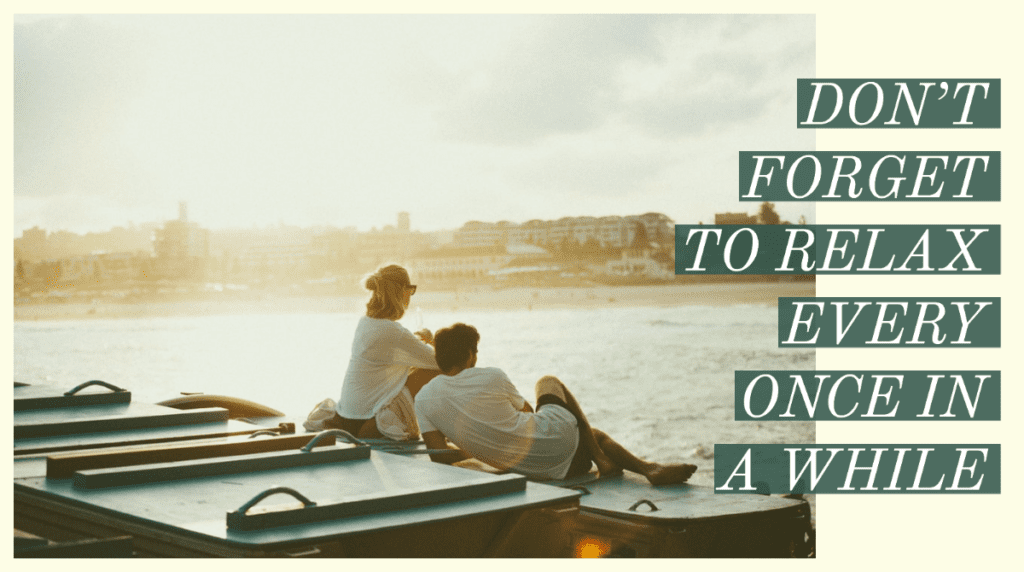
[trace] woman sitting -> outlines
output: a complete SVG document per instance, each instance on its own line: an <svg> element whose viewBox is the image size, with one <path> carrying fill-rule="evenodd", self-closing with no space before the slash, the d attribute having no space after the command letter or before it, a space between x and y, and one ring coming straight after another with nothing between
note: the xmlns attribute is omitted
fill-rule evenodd
<svg viewBox="0 0 1024 572"><path fill-rule="evenodd" d="M408 440L420 438L413 405L414 397L424 385L439 373L434 356L429 330L423 330L414 334L397 322L404 314L416 289L410 282L408 272L400 266L390 264L366 278L364 285L372 294L365 317L360 318L353 341L351 355L335 417L329 425L343 429L361 438L387 438L395 440Z"/></svg>

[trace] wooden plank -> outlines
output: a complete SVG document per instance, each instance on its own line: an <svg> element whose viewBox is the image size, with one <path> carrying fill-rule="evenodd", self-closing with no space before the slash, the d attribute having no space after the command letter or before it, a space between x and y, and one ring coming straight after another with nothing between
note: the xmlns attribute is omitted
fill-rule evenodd
<svg viewBox="0 0 1024 572"><path fill-rule="evenodd" d="M342 519L356 516L406 510L422 507L453 503L523 491L526 487L526 477L510 474L479 479L465 483L429 487L402 493L391 492L377 493L350 497L339 502L327 504L316 504L295 508L293 502L283 511L279 506L275 509L256 510L252 512L238 511L229 512L227 516L228 529L245 531L260 530L292 525Z"/></svg>
<svg viewBox="0 0 1024 572"><path fill-rule="evenodd" d="M135 429L161 427L222 421L227 421L229 417L228 411L221 408L214 408L180 411L167 408L167 412L136 416L115 415L115 416L68 420L61 422L34 422L16 423L14 429L14 439L21 439L89 433L97 433Z"/></svg>
<svg viewBox="0 0 1024 572"><path fill-rule="evenodd" d="M270 452L209 459L202 459L142 465L131 467L119 467L78 471L73 478L74 487L81 489L97 489L225 475L320 465L368 458L371 450L368 446L345 445L337 447L314 450L308 452L299 450Z"/></svg>
<svg viewBox="0 0 1024 572"><path fill-rule="evenodd" d="M272 437L260 437L226 442L206 443L161 443L96 451L79 451L68 453L59 453L46 457L46 478L55 479L73 478L75 471L115 467L125 467L147 464L177 462L188 460L243 455L248 454L299 449L304 446L317 435L313 433ZM321 443L325 446L334 445L335 439L331 436L325 436Z"/></svg>

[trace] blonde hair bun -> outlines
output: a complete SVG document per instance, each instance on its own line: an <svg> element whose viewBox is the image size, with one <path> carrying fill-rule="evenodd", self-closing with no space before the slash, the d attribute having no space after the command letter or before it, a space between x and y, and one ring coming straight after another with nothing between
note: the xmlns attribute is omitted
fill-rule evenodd
<svg viewBox="0 0 1024 572"><path fill-rule="evenodd" d="M377 291L379 287L379 283L380 279L379 275L375 273L367 277L364 285L366 289L373 291Z"/></svg>
<svg viewBox="0 0 1024 572"><path fill-rule="evenodd" d="M408 273L403 267L391 264L380 268L365 279L364 286L373 293L370 300L367 304L367 316L372 318L398 320L405 314L405 288L409 286L410 282Z"/></svg>

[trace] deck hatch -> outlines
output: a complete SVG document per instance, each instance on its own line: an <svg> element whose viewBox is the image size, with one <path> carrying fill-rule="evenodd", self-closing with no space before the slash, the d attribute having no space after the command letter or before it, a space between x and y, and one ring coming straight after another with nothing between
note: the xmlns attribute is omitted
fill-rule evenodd
<svg viewBox="0 0 1024 572"><path fill-rule="evenodd" d="M462 501L525 491L527 479L520 475L507 474L498 476L491 475L463 483L412 490L383 492L352 496L328 503L316 503L302 496L294 496L300 491L288 491L304 505L296 507L297 502L263 508L254 505L273 493L287 491L275 490L265 491L235 511L228 512L226 517L227 527L232 530L250 531L335 520L362 515L404 510L427 506L455 503Z"/></svg>

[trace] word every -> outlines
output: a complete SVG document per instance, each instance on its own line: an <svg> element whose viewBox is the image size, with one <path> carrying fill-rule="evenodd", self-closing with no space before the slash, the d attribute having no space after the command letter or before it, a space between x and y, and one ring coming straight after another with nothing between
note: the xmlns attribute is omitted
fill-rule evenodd
<svg viewBox="0 0 1024 572"><path fill-rule="evenodd" d="M909 347L947 346L952 347L1001 347L1000 298L977 298L969 301L941 298L891 299L805 298L779 298L779 346L852 347L904 346Z"/></svg>

